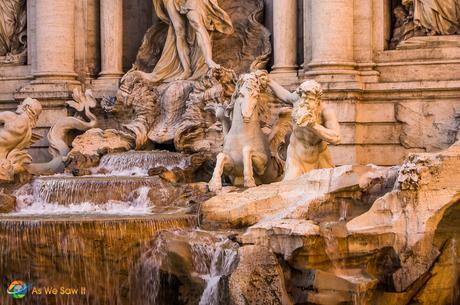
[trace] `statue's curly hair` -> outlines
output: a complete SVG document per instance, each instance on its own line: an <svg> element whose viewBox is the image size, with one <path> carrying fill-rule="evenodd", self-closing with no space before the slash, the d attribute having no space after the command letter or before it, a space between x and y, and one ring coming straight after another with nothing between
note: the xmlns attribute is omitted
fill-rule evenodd
<svg viewBox="0 0 460 305"><path fill-rule="evenodd" d="M321 99L323 92L321 85L317 82L313 80L309 80L304 82L296 89L296 93L300 95L301 96L305 94L310 94L314 95L317 99Z"/></svg>

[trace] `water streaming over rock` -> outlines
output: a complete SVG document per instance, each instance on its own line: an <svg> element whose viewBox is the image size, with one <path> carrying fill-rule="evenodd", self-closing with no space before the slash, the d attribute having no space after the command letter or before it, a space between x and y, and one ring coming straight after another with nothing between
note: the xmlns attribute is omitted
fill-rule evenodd
<svg viewBox="0 0 460 305"><path fill-rule="evenodd" d="M236 266L239 246L222 235L215 235L202 231L192 231L188 232L162 233L155 241L151 249L142 256L136 268L137 277L132 279L138 288L137 293L131 296L135 304L158 304L217 305L221 304L226 297L225 279L229 276Z"/></svg>
<svg viewBox="0 0 460 305"><path fill-rule="evenodd" d="M184 169L191 165L190 156L180 153L175 153L167 151L130 151L130 152L107 154L101 158L99 166L91 170L94 174L101 173L119 176L135 175L140 176L146 176L150 168L163 167L169 170L176 168Z"/></svg>
<svg viewBox="0 0 460 305"><path fill-rule="evenodd" d="M150 249L151 242L160 231L192 227L196 226L196 217L188 215L176 216L161 215L140 217L97 217L85 215L86 216L44 217L0 218L0 275L3 284L19 279L31 284L37 288L54 287L78 288L79 293L75 295L38 295L29 293L26 304L37 305L133 305L129 297L136 288L130 278L137 276L135 267L140 257ZM5 289L0 289L0 303L4 305L16 304L11 297L7 295ZM81 287L85 288L85 293L81 294Z"/></svg>

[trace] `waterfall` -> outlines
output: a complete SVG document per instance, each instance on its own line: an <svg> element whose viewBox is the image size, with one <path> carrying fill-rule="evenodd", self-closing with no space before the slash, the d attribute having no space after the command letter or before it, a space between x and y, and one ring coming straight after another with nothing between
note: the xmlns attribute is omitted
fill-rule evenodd
<svg viewBox="0 0 460 305"><path fill-rule="evenodd" d="M99 166L91 170L95 174L102 173L117 176L147 176L149 168L163 167L169 170L176 168L184 169L191 165L190 156L179 153L175 153L167 151L130 151L130 152L107 154L101 158Z"/></svg>
<svg viewBox="0 0 460 305"><path fill-rule="evenodd" d="M135 270L136 278L131 279L138 288L132 296L133 304L163 304L166 300L172 304L174 303L173 299L188 300L186 304L217 305L225 298L221 283L222 278L230 275L236 265L238 254L238 245L224 236L216 235L196 230L187 232L179 231L158 236L150 250L141 256Z"/></svg>
<svg viewBox="0 0 460 305"><path fill-rule="evenodd" d="M93 217L86 215L42 218L23 217L0 217L0 273L4 282L15 280L22 280L36 288L49 287L85 287L85 293L73 296L59 295L33 295L29 293L26 297L27 304L82 305L133 305L128 293L137 288L130 285L129 278L135 275L135 265L143 253L150 249L152 239L161 231L188 228L196 226L196 216L169 216L165 215L142 217ZM6 305L16 304L12 298L4 293L0 293L0 303Z"/></svg>
<svg viewBox="0 0 460 305"><path fill-rule="evenodd" d="M199 305L220 305L220 293L221 293L219 285L223 276L229 276L234 269L238 256L238 252L236 248L232 246L230 240L224 240L224 241L217 243L214 249L209 273L203 277L206 281L206 287L200 300Z"/></svg>

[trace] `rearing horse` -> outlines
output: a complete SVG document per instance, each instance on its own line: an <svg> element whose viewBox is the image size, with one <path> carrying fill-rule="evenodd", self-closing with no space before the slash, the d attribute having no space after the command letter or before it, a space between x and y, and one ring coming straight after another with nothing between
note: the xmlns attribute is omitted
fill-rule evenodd
<svg viewBox="0 0 460 305"><path fill-rule="evenodd" d="M273 128L270 134L264 133L262 123L268 123L272 116L269 101L274 101L275 97L267 92L268 77L266 71L258 71L242 75L237 84L231 103L226 109L229 113L226 118L220 118L224 127L224 139L223 152L218 155L212 179L209 183L209 189L214 192L222 189L222 174L230 176L234 185L244 185L244 187L253 187L258 184L275 182L281 179L283 172L283 161L277 157L277 147L281 142L280 137L273 134L279 132L280 128ZM290 113L286 120L290 122Z"/></svg>

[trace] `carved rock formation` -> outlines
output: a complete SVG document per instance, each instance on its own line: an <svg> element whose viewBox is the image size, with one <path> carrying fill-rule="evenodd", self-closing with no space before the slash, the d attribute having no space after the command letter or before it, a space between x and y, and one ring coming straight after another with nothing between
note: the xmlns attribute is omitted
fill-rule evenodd
<svg viewBox="0 0 460 305"><path fill-rule="evenodd" d="M94 128L77 137L72 143L72 149L65 159L66 171L72 172L72 171L94 167L98 165L101 157L106 154L112 152L118 152L129 151L135 147L135 140L133 136L125 132L111 129L105 130Z"/></svg>
<svg viewBox="0 0 460 305"><path fill-rule="evenodd" d="M347 228L352 236L382 236L393 236L381 243L367 246L367 250L380 249L385 246L394 248L401 258L401 267L393 276L396 291L404 291L428 270L438 256L441 246L445 240L435 240L438 227L449 209L455 207L460 201L460 181L457 177L459 165L460 143L456 143L449 149L440 153L432 154L416 154L411 156L402 167L398 180L399 185L391 192L376 200L370 211L356 218L347 224Z"/></svg>
<svg viewBox="0 0 460 305"><path fill-rule="evenodd" d="M0 129L0 182L10 182L14 181L16 175L26 172L26 165L33 161L27 150L33 142L38 139L31 131L35 127L42 110L41 103L34 99L27 98L20 104L15 112L6 111L0 113L0 121L4 124Z"/></svg>
<svg viewBox="0 0 460 305"><path fill-rule="evenodd" d="M333 169L315 170L297 179L258 187L241 192L234 192L230 189L203 204L202 209L204 226L218 228L247 228L239 238L241 244L266 247L282 259L287 291L295 304L337 304L341 302L359 304L431 304L455 304L458 300L458 270L457 257L459 248L456 242L460 235L456 219L460 213L460 185L458 177L460 142L438 154L415 154L409 157L400 169L365 166L345 166Z"/></svg>
<svg viewBox="0 0 460 305"><path fill-rule="evenodd" d="M238 249L239 262L236 269L231 275L229 279L229 305L251 305L262 304L285 305L293 304L286 290L285 280L282 268L274 254L267 248L259 246L246 246Z"/></svg>
<svg viewBox="0 0 460 305"><path fill-rule="evenodd" d="M299 219L338 220L343 216L340 211L341 205L336 203L336 200L342 200L344 205L349 205L350 212L348 218L353 215L369 208L376 196L388 189L388 180L394 182L396 170L371 166L343 166L339 168L316 170L297 179L261 186L241 192L226 192L225 187L223 193L204 203L202 207L203 225L208 226L231 227L235 228L250 226L264 220L277 219L288 219L292 218Z"/></svg>
<svg viewBox="0 0 460 305"><path fill-rule="evenodd" d="M16 208L17 203L15 197L4 193L3 190L0 190L0 213L9 213L15 210Z"/></svg>

